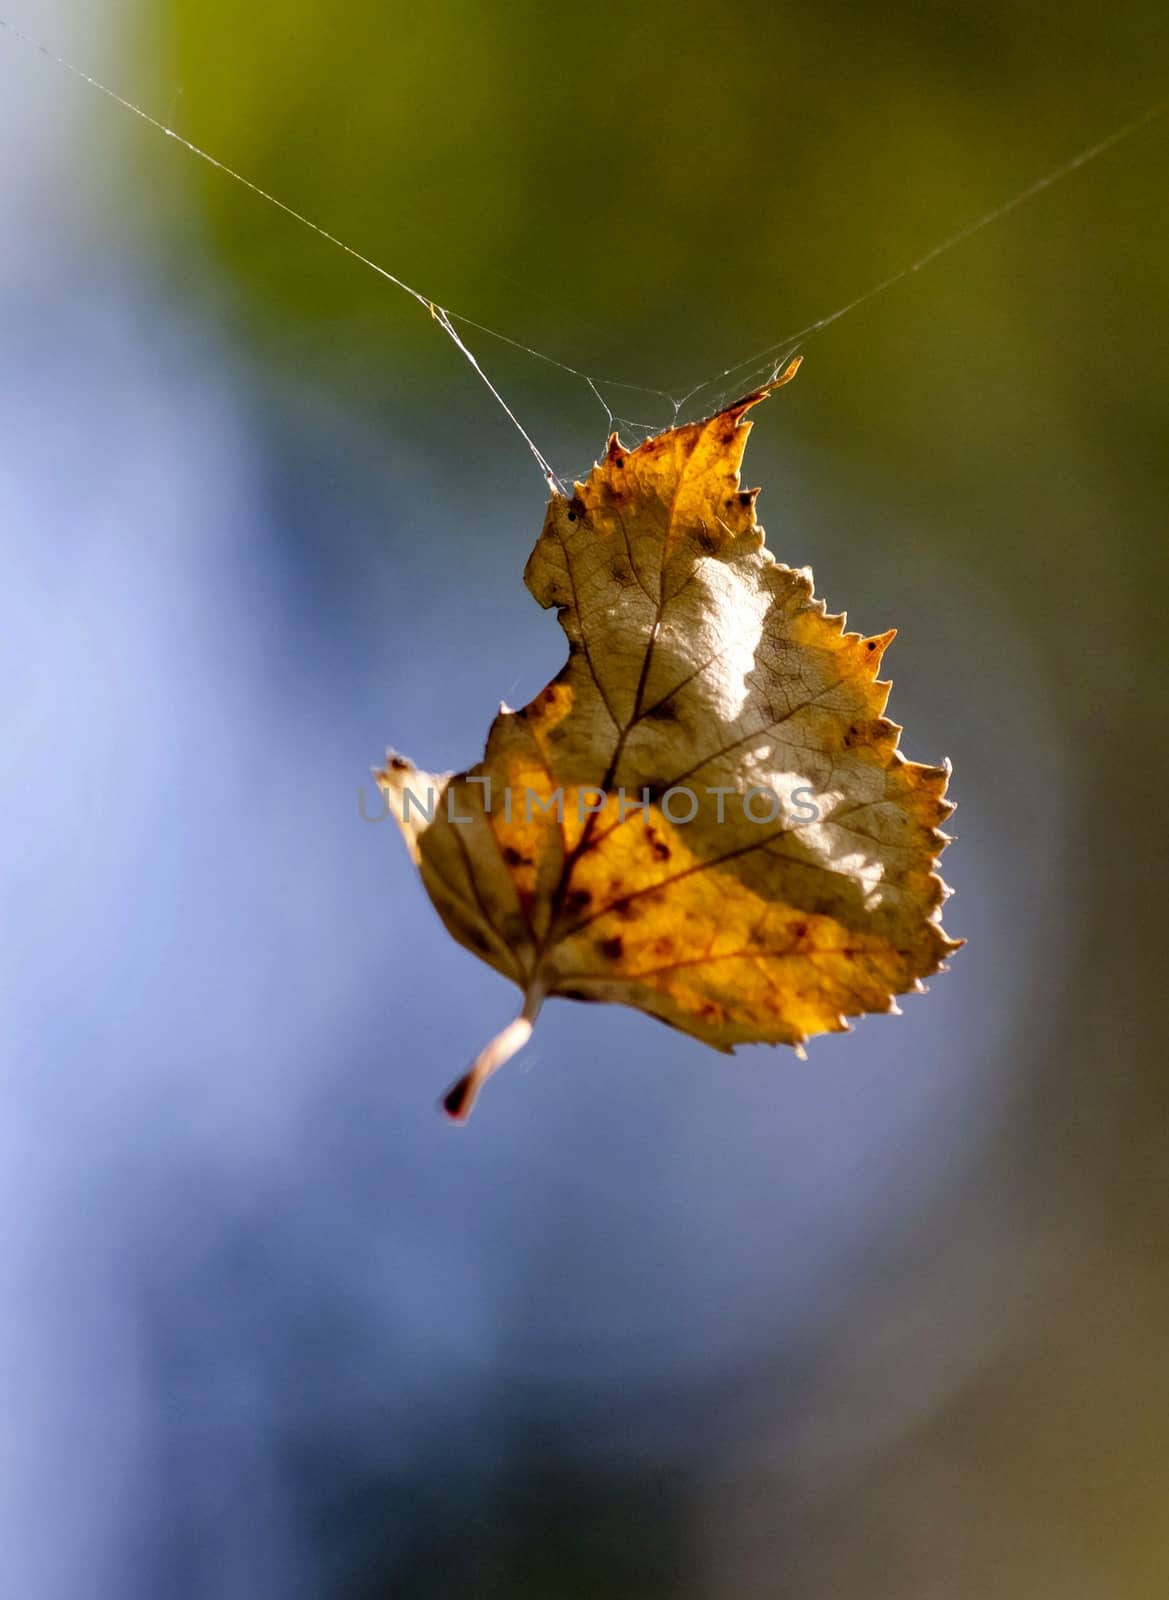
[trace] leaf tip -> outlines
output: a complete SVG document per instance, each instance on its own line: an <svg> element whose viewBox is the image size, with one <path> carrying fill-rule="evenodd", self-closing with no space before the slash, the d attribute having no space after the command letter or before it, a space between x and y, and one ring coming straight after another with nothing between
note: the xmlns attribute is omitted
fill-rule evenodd
<svg viewBox="0 0 1169 1600"><path fill-rule="evenodd" d="M803 355L796 355L786 364L781 372L769 382L745 395L725 408L721 415L739 418L748 410L794 379L803 362Z"/></svg>
<svg viewBox="0 0 1169 1600"><path fill-rule="evenodd" d="M772 382L765 391L769 393L785 385L794 379L803 363L804 358L802 354L796 354L788 361L783 370Z"/></svg>

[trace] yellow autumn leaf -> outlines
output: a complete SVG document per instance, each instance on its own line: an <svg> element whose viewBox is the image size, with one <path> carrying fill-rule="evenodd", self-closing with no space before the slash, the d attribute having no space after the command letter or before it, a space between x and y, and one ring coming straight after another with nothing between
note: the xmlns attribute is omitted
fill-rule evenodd
<svg viewBox="0 0 1169 1600"><path fill-rule="evenodd" d="M950 767L911 763L896 749L901 729L883 716L890 685L875 676L893 632L862 638L813 598L811 573L776 562L755 519L756 491L740 489L739 470L750 425L742 417L771 390L761 389L705 421L673 428L628 451L612 436L605 456L570 498L554 494L524 578L540 605L557 609L571 652L563 671L522 711L500 708L479 766L460 774L428 775L393 751L375 775L450 934L521 987L522 1014L488 1046L443 1102L453 1118L464 1119L484 1078L526 1041L543 1000L555 996L631 1004L723 1051L752 1041L801 1047L809 1035L846 1029L848 1016L896 1010L893 996L918 988L956 946L939 924L947 889L933 868L948 839L938 828L954 808L944 797ZM796 360L771 389L794 376Z"/></svg>

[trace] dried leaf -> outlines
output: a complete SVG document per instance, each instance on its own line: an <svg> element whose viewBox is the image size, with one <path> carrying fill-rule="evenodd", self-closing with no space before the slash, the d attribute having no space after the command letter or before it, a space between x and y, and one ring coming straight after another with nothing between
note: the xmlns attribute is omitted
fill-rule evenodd
<svg viewBox="0 0 1169 1600"><path fill-rule="evenodd" d="M763 388L704 422L675 427L629 452L616 439L571 499L554 494L524 579L541 606L556 607L571 650L563 671L522 711L500 708L482 762L466 774L430 776L393 752L377 775L439 914L454 937L521 987L523 1013L490 1044L443 1102L453 1118L464 1119L484 1078L526 1041L543 999L553 996L631 1004L721 1050L760 1041L800 1047L811 1034L846 1029L848 1016L896 1010L893 996L917 988L956 946L939 925L947 890L933 866L948 840L938 827L954 808L944 798L950 768L910 763L896 749L901 729L883 716L890 685L875 678L893 631L864 639L813 599L811 574L774 561L755 518L755 492L738 486L750 408L771 391Z"/></svg>

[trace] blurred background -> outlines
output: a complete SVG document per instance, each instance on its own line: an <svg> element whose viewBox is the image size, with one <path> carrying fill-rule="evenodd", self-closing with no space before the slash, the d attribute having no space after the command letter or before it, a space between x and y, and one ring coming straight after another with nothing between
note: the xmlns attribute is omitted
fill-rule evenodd
<svg viewBox="0 0 1169 1600"><path fill-rule="evenodd" d="M812 1044L808 1063L762 1048L725 1059L635 1013L555 1003L462 1133L440 1120L435 1099L516 1005L512 989L446 937L392 828L362 821L357 795L389 741L432 770L473 763L500 698L522 705L560 665L564 639L521 584L546 492L521 440L443 333L409 297L0 31L0 702L3 708L0 988L0 1593L23 1600L343 1600L523 1597L1152 1600L1169 1592L1169 1249L1164 1032L1169 552L1169 118L1148 128L808 342L800 380L759 410L746 464L772 548L866 633L897 625L891 706L912 757L955 762L948 929L970 943L906 1012ZM4 0L1 14L436 300L582 372L726 400L729 364L832 311L1169 92L1163 5L863 4L582 5L190 0ZM605 414L582 380L472 329L470 344L559 472L582 473L604 443ZM603 390L634 423L671 421L660 396Z"/></svg>

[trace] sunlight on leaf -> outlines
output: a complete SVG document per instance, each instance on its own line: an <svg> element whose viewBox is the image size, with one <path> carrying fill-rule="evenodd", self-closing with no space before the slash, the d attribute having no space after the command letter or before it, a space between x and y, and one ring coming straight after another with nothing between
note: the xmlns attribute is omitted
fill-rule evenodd
<svg viewBox="0 0 1169 1600"><path fill-rule="evenodd" d="M455 938L520 986L522 1014L488 1046L443 1102L452 1118L465 1119L484 1079L526 1042L543 1000L552 996L630 1004L722 1050L753 1041L801 1047L812 1034L846 1029L848 1016L896 1010L894 995L917 989L958 945L941 930L940 909L949 892L933 868L948 839L939 829L954 807L944 798L950 767L910 763L896 749L901 729L883 716L890 686L875 676L893 631L869 638L850 632L813 597L811 573L776 562L755 519L756 491L739 488L749 408L795 375L795 360L778 380L704 421L670 429L628 452L613 435L604 458L570 497L554 495L524 579L541 606L557 608L570 656L559 675L522 711L500 708L481 764L461 775L428 775L394 752L376 775L444 923Z"/></svg>

